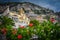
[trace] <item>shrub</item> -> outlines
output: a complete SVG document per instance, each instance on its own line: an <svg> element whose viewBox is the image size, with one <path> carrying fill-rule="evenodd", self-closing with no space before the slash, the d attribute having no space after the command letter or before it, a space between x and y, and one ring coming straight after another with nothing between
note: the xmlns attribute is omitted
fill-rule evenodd
<svg viewBox="0 0 60 40"><path fill-rule="evenodd" d="M38 40L60 40L60 27L59 23L54 23L50 21L52 20L50 20L46 22L45 21L42 23L38 23L40 22L36 20L32 20L28 26L27 27L21 26L17 29L13 29L10 23L12 23L8 20L11 20L6 18L7 21L6 22L4 18L4 20L6 23L7 25L9 22L9 26L8 24L7 26L2 32L7 34L5 34L7 39L8 40L31 40L29 39L34 37L34 35L36 35L38 36ZM6 31L5 32L5 30L6 30ZM35 37L36 37L37 36L35 36Z"/></svg>

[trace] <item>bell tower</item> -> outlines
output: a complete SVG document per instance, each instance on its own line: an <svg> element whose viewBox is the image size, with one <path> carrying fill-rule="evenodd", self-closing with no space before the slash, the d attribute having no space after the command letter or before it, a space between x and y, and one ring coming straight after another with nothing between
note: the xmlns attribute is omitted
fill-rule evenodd
<svg viewBox="0 0 60 40"><path fill-rule="evenodd" d="M20 16L21 15L24 14L24 11L22 7L19 11Z"/></svg>

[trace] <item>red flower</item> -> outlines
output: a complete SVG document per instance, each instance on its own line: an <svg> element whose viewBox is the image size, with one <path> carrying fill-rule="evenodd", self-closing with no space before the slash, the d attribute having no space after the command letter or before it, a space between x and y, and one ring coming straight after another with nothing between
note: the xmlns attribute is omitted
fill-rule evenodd
<svg viewBox="0 0 60 40"><path fill-rule="evenodd" d="M7 31L6 29L7 28L3 28L2 30L1 28L1 31L5 36Z"/></svg>
<svg viewBox="0 0 60 40"><path fill-rule="evenodd" d="M18 39L22 39L22 35L18 35L17 37Z"/></svg>
<svg viewBox="0 0 60 40"><path fill-rule="evenodd" d="M31 23L28 25L32 27L33 25L33 23Z"/></svg>
<svg viewBox="0 0 60 40"><path fill-rule="evenodd" d="M56 19L52 18L49 20L53 23L55 20Z"/></svg>
<svg viewBox="0 0 60 40"><path fill-rule="evenodd" d="M24 28L24 26L20 26L20 28Z"/></svg>

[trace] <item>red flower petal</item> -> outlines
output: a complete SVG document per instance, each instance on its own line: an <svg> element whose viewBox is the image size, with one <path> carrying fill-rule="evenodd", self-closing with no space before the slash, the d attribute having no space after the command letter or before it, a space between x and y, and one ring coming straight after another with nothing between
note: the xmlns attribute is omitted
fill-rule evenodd
<svg viewBox="0 0 60 40"><path fill-rule="evenodd" d="M20 26L20 28L24 28L24 26Z"/></svg>
<svg viewBox="0 0 60 40"><path fill-rule="evenodd" d="M33 25L33 23L31 23L28 25L32 27Z"/></svg>
<svg viewBox="0 0 60 40"><path fill-rule="evenodd" d="M56 19L52 18L49 20L53 23L55 20Z"/></svg>
<svg viewBox="0 0 60 40"><path fill-rule="evenodd" d="M18 39L22 39L22 35L18 35L17 37Z"/></svg>
<svg viewBox="0 0 60 40"><path fill-rule="evenodd" d="M4 28L0 31L5 35L7 31L6 28Z"/></svg>
<svg viewBox="0 0 60 40"><path fill-rule="evenodd" d="M6 32L4 32L4 35L6 35Z"/></svg>

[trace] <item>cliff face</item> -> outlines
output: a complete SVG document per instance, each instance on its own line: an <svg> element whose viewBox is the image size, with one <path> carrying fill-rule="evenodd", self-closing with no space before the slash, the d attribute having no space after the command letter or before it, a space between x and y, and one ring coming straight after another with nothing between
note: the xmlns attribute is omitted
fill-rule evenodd
<svg viewBox="0 0 60 40"><path fill-rule="evenodd" d="M26 13L34 12L36 14L43 14L54 13L54 11L49 9L47 9L45 8L32 3L26 2L22 2L24 3L15 3L9 4L10 8L10 10L14 11L18 11L21 7L25 10Z"/></svg>
<svg viewBox="0 0 60 40"><path fill-rule="evenodd" d="M25 11L25 13L35 12L33 13L38 14L43 14L54 13L54 11L49 9L47 9L45 8L32 3L26 2L21 2L23 3L19 2L21 3L13 2L8 3L0 4L0 12L2 10L3 12L7 5L8 6L9 6L11 11L17 11L21 8L23 8Z"/></svg>

